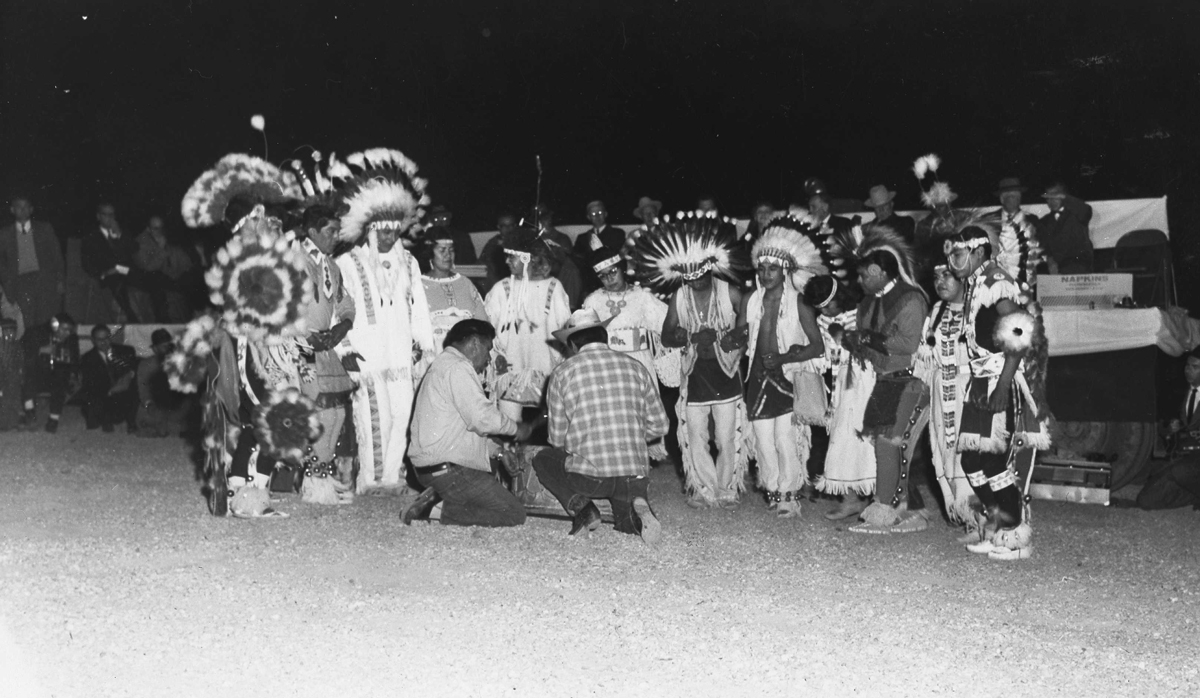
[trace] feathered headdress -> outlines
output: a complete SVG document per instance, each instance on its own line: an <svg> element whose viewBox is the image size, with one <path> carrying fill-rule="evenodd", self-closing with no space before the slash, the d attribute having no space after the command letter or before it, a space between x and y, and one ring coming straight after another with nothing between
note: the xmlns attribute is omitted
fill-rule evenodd
<svg viewBox="0 0 1200 698"><path fill-rule="evenodd" d="M789 279L795 291L802 291L809 280L815 276L829 274L829 269L823 261L821 252L808 234L809 227L801 220L787 216L780 216L768 223L764 232L753 245L751 252L752 263L756 268L764 261L772 261L789 270Z"/></svg>
<svg viewBox="0 0 1200 698"><path fill-rule="evenodd" d="M961 213L946 225L933 231L944 237L943 250L948 257L954 248L981 244L988 241L992 246L992 259L1013 277L1022 291L1028 293L1036 283L1037 265L1041 258L1041 248L1036 235L1036 228L1024 216L1012 222L977 209ZM988 235L986 240L978 238L954 240L970 227L980 228Z"/></svg>
<svg viewBox="0 0 1200 698"><path fill-rule="evenodd" d="M248 154L232 153L221 158L214 167L203 173L190 187L182 202L182 215L188 227L199 228L214 226L226 220L227 207L237 198L247 203L239 220L228 220L236 233L245 215L258 204L267 205L294 202L303 198L303 193L294 175L260 158Z"/></svg>
<svg viewBox="0 0 1200 698"><path fill-rule="evenodd" d="M327 174L343 188L345 211L340 220L339 241L355 244L364 239L371 230L384 229L396 230L405 244L411 245L413 235L420 230L420 220L430 200L425 193L427 181L417 176L417 165L400 151L383 148L375 148L348 155L344 162L332 162Z"/></svg>
<svg viewBox="0 0 1200 698"><path fill-rule="evenodd" d="M294 158L286 163L295 175L307 205L318 203L332 203L340 193L329 171L334 171L345 174L349 171L338 161L335 154L323 159L322 153L314 149L307 159Z"/></svg>
<svg viewBox="0 0 1200 698"><path fill-rule="evenodd" d="M900 278L904 282L924 292L916 281L913 270L914 266L914 256L911 246L897 233L889 227L880 225L874 227L863 238L856 251L856 258L860 260L876 252L882 251L894 257L897 262Z"/></svg>
<svg viewBox="0 0 1200 698"><path fill-rule="evenodd" d="M669 291L682 282L697 279L709 272L734 282L738 282L738 273L748 268L747 260L738 259L736 227L728 225L713 212L700 211L661 217L649 228L635 231L626 243L634 248L631 257L636 260L636 274L648 285L661 292Z"/></svg>

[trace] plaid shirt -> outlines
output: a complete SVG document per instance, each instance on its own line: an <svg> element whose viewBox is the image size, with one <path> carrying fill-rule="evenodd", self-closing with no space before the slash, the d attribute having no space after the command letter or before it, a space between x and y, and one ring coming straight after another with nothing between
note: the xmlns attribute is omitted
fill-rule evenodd
<svg viewBox="0 0 1200 698"><path fill-rule="evenodd" d="M599 343L591 343L558 366L551 375L547 392L549 415L549 443L567 451L566 470L593 477L645 476L650 462L646 443L664 436L668 430L668 422L654 379L638 361Z"/></svg>

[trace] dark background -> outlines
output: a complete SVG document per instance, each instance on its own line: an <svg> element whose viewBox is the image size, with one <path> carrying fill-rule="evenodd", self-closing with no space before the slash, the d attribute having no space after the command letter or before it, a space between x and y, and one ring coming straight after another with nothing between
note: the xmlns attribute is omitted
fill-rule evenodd
<svg viewBox="0 0 1200 698"><path fill-rule="evenodd" d="M558 210L560 223L583 222L586 201L603 198L616 222L627 222L639 195L664 200L668 210L691 207L702 192L717 196L726 214L746 215L755 200L800 201L803 179L820 175L840 198L862 199L876 182L898 189L900 208L920 208L911 161L929 151L943 156L942 176L961 194L959 205L992 204L996 180L1015 174L1031 184L1030 200L1052 178L1063 178L1085 199L1169 195L1177 267L1185 302L1195 295L1190 279L1200 268L1194 232L1200 174L1200 49L1196 41L1200 2L898 0L649 0L478 2L391 2L159 0L8 0L0 11L3 70L0 88L0 175L5 195L27 191L41 217L69 235L91 226L98 201L113 201L126 231L137 233L156 212L180 230L179 201L192 180L227 151L263 152L262 138L248 125L251 114L265 115L270 159L278 163L309 146L344 154L374 145L398 148L420 163L434 201L451 206L461 229L490 229L499 209L527 210L535 197L535 153L544 162L543 198Z"/></svg>

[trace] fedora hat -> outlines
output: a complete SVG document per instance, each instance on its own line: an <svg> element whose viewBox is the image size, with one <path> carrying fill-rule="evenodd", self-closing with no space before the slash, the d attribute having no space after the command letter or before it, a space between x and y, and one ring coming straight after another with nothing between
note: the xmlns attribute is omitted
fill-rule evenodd
<svg viewBox="0 0 1200 698"><path fill-rule="evenodd" d="M1027 191L1027 187L1023 186L1018 177L1008 177L1000 180L997 190L993 193L997 196L1010 191L1023 192Z"/></svg>
<svg viewBox="0 0 1200 698"><path fill-rule="evenodd" d="M647 207L653 208L656 216L662 208L662 202L654 200L649 197L644 196L639 199L638 203L633 212L633 215L640 218L641 212Z"/></svg>
<svg viewBox="0 0 1200 698"><path fill-rule="evenodd" d="M864 203L865 206L874 208L886 204L892 201L896 195L896 192L890 190L884 185L878 185L871 187L869 193L869 197Z"/></svg>
<svg viewBox="0 0 1200 698"><path fill-rule="evenodd" d="M595 327L606 327L612 319L601 321L597 312L590 308L583 308L573 312L566 325L562 328L552 333L555 338L564 344L566 344L570 336L579 331Z"/></svg>

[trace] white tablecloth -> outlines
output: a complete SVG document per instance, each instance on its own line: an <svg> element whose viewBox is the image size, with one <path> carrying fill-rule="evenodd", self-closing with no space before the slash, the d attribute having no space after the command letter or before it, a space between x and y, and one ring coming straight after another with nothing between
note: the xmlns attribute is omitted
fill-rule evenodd
<svg viewBox="0 0 1200 698"><path fill-rule="evenodd" d="M1163 311L1155 308L1145 309L1081 310L1057 310L1044 313L1043 317L1051 356L1063 356L1123 350L1160 344L1169 354L1170 332L1164 325Z"/></svg>

